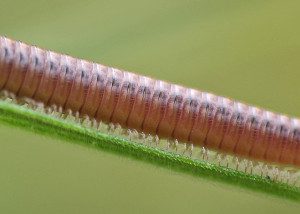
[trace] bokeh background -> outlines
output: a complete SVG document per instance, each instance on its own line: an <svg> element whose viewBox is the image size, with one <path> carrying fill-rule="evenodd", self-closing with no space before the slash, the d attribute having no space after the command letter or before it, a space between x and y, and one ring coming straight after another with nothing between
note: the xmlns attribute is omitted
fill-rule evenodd
<svg viewBox="0 0 300 214"><path fill-rule="evenodd" d="M300 75L300 26L300 2L292 0L243 1L235 0L222 1L196 0L132 0L124 1L120 0L100 1L34 0L26 1L0 0L0 34L53 50L157 78L230 97L273 110L300 117L299 83ZM123 157L44 137L0 124L0 213L7 213L151 213L197 213L201 212L238 213L299 213L300 204L240 189L236 187L212 182Z"/></svg>

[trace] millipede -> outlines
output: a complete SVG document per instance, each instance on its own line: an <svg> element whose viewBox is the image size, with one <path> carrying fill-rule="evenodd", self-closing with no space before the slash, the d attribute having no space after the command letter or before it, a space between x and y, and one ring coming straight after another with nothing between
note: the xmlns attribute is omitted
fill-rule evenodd
<svg viewBox="0 0 300 214"><path fill-rule="evenodd" d="M6 90L18 97L26 97L42 103L46 106L57 105L64 111L76 112L82 117L87 116L96 120L108 123L118 124L125 129L134 129L141 133L149 134L160 138L179 141L187 144L211 149L217 151L268 163L291 166L300 168L300 120L252 106L210 93L189 88L110 67L46 50L4 37L0 37L0 90Z"/></svg>

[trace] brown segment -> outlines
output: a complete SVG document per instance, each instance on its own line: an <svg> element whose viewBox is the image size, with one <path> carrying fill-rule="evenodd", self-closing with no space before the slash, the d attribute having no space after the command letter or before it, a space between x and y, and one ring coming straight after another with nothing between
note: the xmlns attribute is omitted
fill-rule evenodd
<svg viewBox="0 0 300 214"><path fill-rule="evenodd" d="M219 99L218 103L219 105L217 108L215 116L212 123L211 127L208 132L205 143L209 148L213 148L216 149L220 148L220 146L228 127L229 127L229 123L231 119L232 113L232 107L233 103L231 100L227 99Z"/></svg>
<svg viewBox="0 0 300 214"><path fill-rule="evenodd" d="M157 128L157 134L165 138L171 138L172 136L177 123L181 116L183 108L183 105L187 89L180 86L175 85L171 85L171 89L170 90L172 93L169 98L167 102L166 109L159 124Z"/></svg>
<svg viewBox="0 0 300 214"><path fill-rule="evenodd" d="M195 90L157 80L94 63L47 51L2 37L0 37L0 90L4 89L14 93L18 96L25 97L30 97L47 105L54 105L62 107L65 112L69 109L82 115L87 115L94 119L109 122L117 123L124 127L141 131L147 134L157 134L159 137L173 139L222 151L257 160L262 160L270 162L300 166L300 121L281 115L250 106L208 93Z"/></svg>
<svg viewBox="0 0 300 214"><path fill-rule="evenodd" d="M80 110L84 103L90 83L91 83L92 74L93 64L83 60L77 60L77 66L73 83L68 97L65 105L65 109L70 109L75 112L77 112Z"/></svg>
<svg viewBox="0 0 300 214"><path fill-rule="evenodd" d="M264 111L262 117L263 119L260 125L260 128L259 128L257 137L252 146L250 152L249 156L254 156L259 159L262 159L264 156L266 152L268 144L267 143L268 139L273 137L274 131L274 127L273 123L269 120L268 119L268 112Z"/></svg>
<svg viewBox="0 0 300 214"><path fill-rule="evenodd" d="M14 58L11 70L7 81L5 86L3 87L8 90L16 94L17 94L22 84L26 74L29 64L30 50L30 46L26 45L25 44L20 42L16 42L15 47Z"/></svg>
<svg viewBox="0 0 300 214"><path fill-rule="evenodd" d="M96 115L96 119L105 121L106 122L110 122L111 117L115 107L120 95L121 88L123 81L123 77L124 73L117 69L113 68L109 68L108 77L108 81L107 81L103 97L97 112Z"/></svg>
<svg viewBox="0 0 300 214"><path fill-rule="evenodd" d="M127 120L126 125L127 127L131 127L140 131L142 131L142 127L144 119L148 113L150 109L151 101L152 103L151 97L152 99L154 88L153 90L155 81L152 79L145 77L141 76L139 79L139 83L140 83L136 92L135 100L133 104L132 108Z"/></svg>
<svg viewBox="0 0 300 214"><path fill-rule="evenodd" d="M289 158L290 157L287 162L287 164L293 163L294 165L299 166L300 166L300 141L299 120L293 120L294 129L293 134L293 142L291 142L292 146L290 148L290 154L288 149L287 151L286 149L286 154ZM293 160L289 159L292 158L293 158Z"/></svg>
<svg viewBox="0 0 300 214"><path fill-rule="evenodd" d="M277 162L281 156L282 146L284 143L284 142L288 140L288 129L286 128L286 124L278 124L276 127L273 140L272 141L268 146L264 159L270 160L272 162ZM283 118L281 117L279 117L279 120Z"/></svg>
<svg viewBox="0 0 300 214"><path fill-rule="evenodd" d="M292 164L293 164L299 167L300 165L300 154L299 156L300 152L300 144L298 143L296 147L296 149L294 159Z"/></svg>
<svg viewBox="0 0 300 214"><path fill-rule="evenodd" d="M199 112L189 136L190 142L192 142L197 145L202 145L207 142L207 137L208 133L212 126L215 116L217 108L217 103L218 97L215 96L211 94L205 93L203 93L202 97L202 101L199 110ZM210 147L211 143L207 145Z"/></svg>
<svg viewBox="0 0 300 214"><path fill-rule="evenodd" d="M118 123L122 126L124 127L126 126L126 122L133 107L136 97L135 95L137 92L139 80L139 76L135 74L129 73L124 73L124 79L121 88L119 96L119 98L112 114L110 121L114 123Z"/></svg>
<svg viewBox="0 0 300 214"><path fill-rule="evenodd" d="M1 74L0 83L0 89L2 89L7 81L11 70L14 59L15 46L15 42L12 41L12 40L2 37L0 37L0 76Z"/></svg>
<svg viewBox="0 0 300 214"><path fill-rule="evenodd" d="M249 139L248 140L246 148L246 154L244 154L248 157L249 156L254 156L256 151L254 148L257 146L255 145L261 143L263 135L262 137L261 135L263 134L265 126L264 126L265 124L263 120L263 118L259 118L257 122L256 120L252 125L251 130L251 134Z"/></svg>
<svg viewBox="0 0 300 214"><path fill-rule="evenodd" d="M40 83L37 90L33 96L34 99L44 102L45 104L49 103L49 101L53 93L58 81L60 73L61 59L62 61L63 56L49 51L47 51L45 55L46 55L45 65L44 67L45 69L41 78Z"/></svg>
<svg viewBox="0 0 300 214"><path fill-rule="evenodd" d="M300 131L297 129L295 129L291 131L289 135L288 140L283 146L281 151L280 161L283 163L289 164L294 162L295 158L297 155L296 150L297 152L297 145L299 145L300 141Z"/></svg>
<svg viewBox="0 0 300 214"><path fill-rule="evenodd" d="M34 46L31 46L30 57L29 65L23 82L18 94L19 96L32 97L37 89L40 83L45 70L45 65L46 65L45 61L46 57L46 52Z"/></svg>
<svg viewBox="0 0 300 214"><path fill-rule="evenodd" d="M142 126L142 130L147 133L153 134L157 134L157 128L160 122L166 111L167 105L167 103L169 99L169 93L171 85L162 81L157 80L155 83L153 96L151 101L150 108L145 117Z"/></svg>
<svg viewBox="0 0 300 214"><path fill-rule="evenodd" d="M64 107L65 104L71 91L72 86L76 76L79 72L76 68L77 68L77 63L76 59L73 58L68 56L62 56L61 59L61 63L59 71L58 79L54 90L52 95L49 101L49 104L53 104Z"/></svg>
<svg viewBox="0 0 300 214"><path fill-rule="evenodd" d="M198 114L200 106L200 104L198 100L201 95L201 93L197 91L192 89L188 89L188 95L183 104L181 116L177 122L175 129L173 130L172 137L175 139L181 139L186 142L190 141L189 138L191 130L194 124Z"/></svg>
<svg viewBox="0 0 300 214"><path fill-rule="evenodd" d="M243 135L246 128L247 110L247 106L235 102L234 105L234 109L235 107L238 111L233 113L226 132L224 136L220 145L220 147L222 150L230 152L234 152L238 144L240 139Z"/></svg>
<svg viewBox="0 0 300 214"><path fill-rule="evenodd" d="M93 69L91 81L89 88L88 88L86 97L83 105L80 111L83 114L89 115L91 117L95 117L95 115L104 95L105 90L107 81L107 71L105 71L107 68L101 65L95 64L93 64Z"/></svg>

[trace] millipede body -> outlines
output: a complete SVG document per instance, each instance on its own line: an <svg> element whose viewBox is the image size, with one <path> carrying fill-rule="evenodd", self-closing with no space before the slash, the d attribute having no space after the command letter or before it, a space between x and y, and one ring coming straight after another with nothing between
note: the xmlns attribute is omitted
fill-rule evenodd
<svg viewBox="0 0 300 214"><path fill-rule="evenodd" d="M65 111L77 112L82 116L86 115L99 121L119 124L125 128L135 129L140 132L156 135L162 138L183 142L245 157L255 160L300 167L300 120L264 110L209 93L188 88L113 68L45 50L0 36L0 90L7 90L19 97L27 97L43 103L48 106L53 105L59 106Z"/></svg>

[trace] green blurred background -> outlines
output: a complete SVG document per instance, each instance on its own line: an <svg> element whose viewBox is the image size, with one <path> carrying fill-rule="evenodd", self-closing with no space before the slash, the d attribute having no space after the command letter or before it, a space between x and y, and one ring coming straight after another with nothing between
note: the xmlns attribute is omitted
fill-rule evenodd
<svg viewBox="0 0 300 214"><path fill-rule="evenodd" d="M154 0L150 1L140 0L82 1L42 0L20 1L0 0L0 34L49 49L158 78L230 97L280 112L300 117L299 83L300 73L300 26L300 2L295 0L241 1L237 0L217 1L201 0ZM185 212L254 213L258 212L271 213L299 213L300 204L284 200L197 178L119 156L48 138L1 125L0 132L0 213L98 213L102 212L143 213L181 213Z"/></svg>

